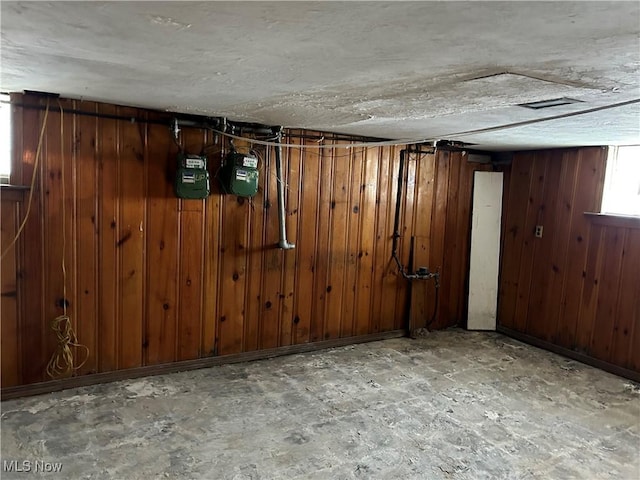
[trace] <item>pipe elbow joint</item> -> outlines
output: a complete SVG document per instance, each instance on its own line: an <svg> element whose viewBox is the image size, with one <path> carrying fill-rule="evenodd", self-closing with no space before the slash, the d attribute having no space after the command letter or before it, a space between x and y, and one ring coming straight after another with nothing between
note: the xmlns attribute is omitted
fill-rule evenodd
<svg viewBox="0 0 640 480"><path fill-rule="evenodd" d="M282 249L286 250L295 249L295 244L292 244L284 240L280 240L278 244L279 248Z"/></svg>

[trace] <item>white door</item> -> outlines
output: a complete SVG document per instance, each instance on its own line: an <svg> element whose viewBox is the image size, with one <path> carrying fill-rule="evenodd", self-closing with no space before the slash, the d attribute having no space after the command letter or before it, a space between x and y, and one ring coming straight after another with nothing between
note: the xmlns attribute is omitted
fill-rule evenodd
<svg viewBox="0 0 640 480"><path fill-rule="evenodd" d="M496 330L498 281L502 200L503 184L503 172L475 172L474 177L470 261L469 293L468 306L468 318L467 329L472 330Z"/></svg>

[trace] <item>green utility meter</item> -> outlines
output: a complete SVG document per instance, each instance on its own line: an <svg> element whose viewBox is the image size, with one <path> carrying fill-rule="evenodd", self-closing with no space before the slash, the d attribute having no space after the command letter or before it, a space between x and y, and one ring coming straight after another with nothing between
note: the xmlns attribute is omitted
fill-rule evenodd
<svg viewBox="0 0 640 480"><path fill-rule="evenodd" d="M235 152L231 152L226 156L224 166L221 172L221 177L225 190L229 193L242 197L251 197L255 196L258 190L258 180L259 176L258 167L258 160L254 155Z"/></svg>
<svg viewBox="0 0 640 480"><path fill-rule="evenodd" d="M204 199L209 195L210 191L209 173L207 170L207 160L205 156L189 155L181 153L178 156L178 166L175 183L175 188L176 194L179 198L190 199Z"/></svg>

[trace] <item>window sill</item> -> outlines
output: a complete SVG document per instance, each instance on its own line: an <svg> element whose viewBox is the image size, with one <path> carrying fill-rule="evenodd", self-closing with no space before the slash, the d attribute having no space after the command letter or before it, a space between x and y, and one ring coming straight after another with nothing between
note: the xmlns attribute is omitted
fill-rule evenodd
<svg viewBox="0 0 640 480"><path fill-rule="evenodd" d="M605 226L624 228L636 228L640 229L640 216L606 214L590 212L585 212L584 214L592 223Z"/></svg>
<svg viewBox="0 0 640 480"><path fill-rule="evenodd" d="M18 185L14 185L8 184L2 183L4 184L0 184L0 188L4 191L26 191L30 190L30 186Z"/></svg>
<svg viewBox="0 0 640 480"><path fill-rule="evenodd" d="M30 186L24 186L4 184L0 184L0 197L3 202L16 202L21 203L24 199L26 192L30 191Z"/></svg>

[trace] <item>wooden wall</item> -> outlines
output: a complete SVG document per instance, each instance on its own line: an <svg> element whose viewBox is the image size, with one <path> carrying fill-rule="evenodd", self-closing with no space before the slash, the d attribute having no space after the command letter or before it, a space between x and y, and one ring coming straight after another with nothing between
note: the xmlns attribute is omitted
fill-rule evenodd
<svg viewBox="0 0 640 480"><path fill-rule="evenodd" d="M166 126L152 121L169 118L159 113L91 102L63 101L64 115L54 99L48 115L31 214L14 256L9 255L2 265L2 387L46 381L45 366L56 345L48 323L62 312L63 291L62 254L64 245L68 309L80 341L91 351L80 375L354 336L402 329L410 309L409 283L399 276L391 257L400 147L319 150L285 149L285 171L288 237L297 247L286 252L277 248L278 232L274 152L258 148L262 158L259 194L251 201L221 194L214 179L212 196L205 200L180 200L174 197L172 183L178 149ZM477 165L467 164L459 153L441 152L434 154L411 154L408 158L402 207L400 250L403 261L440 270L442 275L441 302L435 328L447 327L464 320L472 175ZM12 184L29 185L44 111L16 106L14 110L14 165ZM227 143L207 131L185 128L181 142L188 153L208 152L211 172L215 174ZM27 194L18 199L2 194L2 242L12 237L25 209ZM434 304L433 283L420 285L413 294L413 327L425 326ZM286 142L318 145L313 133L296 131L285 136ZM42 98L13 95L13 103L44 105ZM147 118L151 123L112 119L108 115ZM71 109L99 114L95 117L69 113Z"/></svg>
<svg viewBox="0 0 640 480"><path fill-rule="evenodd" d="M502 327L622 368L640 372L640 303L638 292L640 281L640 224L637 220L585 215L584 212L598 212L600 208L607 152L606 147L516 153L505 188L502 260L499 299L499 323ZM543 238L535 238L535 225L544 225Z"/></svg>

